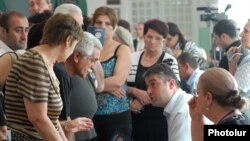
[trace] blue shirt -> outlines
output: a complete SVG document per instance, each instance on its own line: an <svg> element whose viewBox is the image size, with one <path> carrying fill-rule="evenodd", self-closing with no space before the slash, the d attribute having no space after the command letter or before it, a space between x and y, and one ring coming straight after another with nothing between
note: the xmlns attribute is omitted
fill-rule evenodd
<svg viewBox="0 0 250 141"><path fill-rule="evenodd" d="M198 67L197 69L195 69L187 81L187 82L188 87L189 85L190 91L193 95L196 91L199 79L199 78L204 71L199 69Z"/></svg>
<svg viewBox="0 0 250 141"><path fill-rule="evenodd" d="M96 114L97 115L104 115L120 113L128 110L129 108L129 102L128 97L119 98L107 92L101 92L103 93L98 93L96 97L97 99L98 108ZM116 62L116 58L114 56L109 59L108 60L101 63L104 71L104 74L105 78L109 77L113 75ZM127 89L125 83L123 87L126 92L127 92Z"/></svg>

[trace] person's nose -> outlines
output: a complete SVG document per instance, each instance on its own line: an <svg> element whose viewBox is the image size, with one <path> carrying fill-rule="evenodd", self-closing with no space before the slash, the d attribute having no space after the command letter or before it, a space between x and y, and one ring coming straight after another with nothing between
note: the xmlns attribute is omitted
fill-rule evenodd
<svg viewBox="0 0 250 141"><path fill-rule="evenodd" d="M151 88L149 86L147 89L147 94L150 95L152 94Z"/></svg>
<svg viewBox="0 0 250 141"><path fill-rule="evenodd" d="M34 4L32 8L36 13L39 9L39 6L36 4Z"/></svg>
<svg viewBox="0 0 250 141"><path fill-rule="evenodd" d="M22 31L20 36L22 40L27 40L28 32L29 31L24 30Z"/></svg>
<svg viewBox="0 0 250 141"><path fill-rule="evenodd" d="M238 35L241 37L243 37L243 32L242 32Z"/></svg>
<svg viewBox="0 0 250 141"><path fill-rule="evenodd" d="M99 26L102 28L106 29L106 26L104 22Z"/></svg>

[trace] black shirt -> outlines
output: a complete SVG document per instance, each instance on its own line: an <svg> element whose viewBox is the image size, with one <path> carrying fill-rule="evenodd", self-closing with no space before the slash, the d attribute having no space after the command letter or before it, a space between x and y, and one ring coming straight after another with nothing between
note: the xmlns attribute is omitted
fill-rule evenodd
<svg viewBox="0 0 250 141"><path fill-rule="evenodd" d="M248 117L244 114L240 115L238 115L230 117L218 123L218 125L250 125L250 121Z"/></svg>
<svg viewBox="0 0 250 141"><path fill-rule="evenodd" d="M66 70L65 65L64 67L64 63L58 63L54 65L54 71L56 76L60 83L59 88L60 86L60 92L63 104L63 108L61 114L59 118L62 119L67 120L67 117L69 117L70 111L70 99L69 101L70 93L70 77Z"/></svg>
<svg viewBox="0 0 250 141"><path fill-rule="evenodd" d="M219 63L219 67L222 68L227 69L225 70L229 70L228 61L226 53L231 47L237 47L241 45L241 44L240 40L236 40L238 41L233 42L230 46L225 49L225 53ZM238 66L239 65L243 58L249 54L249 53L246 48L242 47L241 48L241 52L242 54L238 62Z"/></svg>

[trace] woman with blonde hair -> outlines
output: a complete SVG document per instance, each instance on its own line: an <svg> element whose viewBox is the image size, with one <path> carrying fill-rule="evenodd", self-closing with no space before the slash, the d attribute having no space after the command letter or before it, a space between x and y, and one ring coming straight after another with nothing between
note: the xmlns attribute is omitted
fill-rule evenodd
<svg viewBox="0 0 250 141"><path fill-rule="evenodd" d="M248 102L246 98L242 97L239 93L237 83L233 76L227 71L221 68L211 68L201 75L198 83L197 94L199 94L189 101L190 111L190 115L192 119L191 123L192 137L193 141L200 141L204 140L204 132L203 128L206 123L205 121L205 117L212 121L215 125L250 125L250 121L248 117L240 111L245 107L248 106Z"/></svg>

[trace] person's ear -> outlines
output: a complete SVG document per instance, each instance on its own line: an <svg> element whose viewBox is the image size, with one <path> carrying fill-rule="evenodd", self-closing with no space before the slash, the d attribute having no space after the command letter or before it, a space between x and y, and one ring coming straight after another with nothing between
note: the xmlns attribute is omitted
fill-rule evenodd
<svg viewBox="0 0 250 141"><path fill-rule="evenodd" d="M184 64L185 70L188 70L190 67L191 66L187 63Z"/></svg>
<svg viewBox="0 0 250 141"><path fill-rule="evenodd" d="M73 58L75 63L78 63L80 61L81 55L79 51L74 51L73 54Z"/></svg>
<svg viewBox="0 0 250 141"><path fill-rule="evenodd" d="M169 79L168 82L169 87L171 90L175 87L175 83L176 83L174 79Z"/></svg>
<svg viewBox="0 0 250 141"><path fill-rule="evenodd" d="M70 35L66 37L65 43L67 48L70 47L71 47L72 43L72 35L71 37Z"/></svg>
<svg viewBox="0 0 250 141"><path fill-rule="evenodd" d="M162 39L162 47L165 48L166 46L166 39Z"/></svg>
<svg viewBox="0 0 250 141"><path fill-rule="evenodd" d="M211 92L207 92L206 95L206 105L207 107L211 107L211 105L213 101L213 94Z"/></svg>
<svg viewBox="0 0 250 141"><path fill-rule="evenodd" d="M1 27L0 28L0 35L1 37L5 37L7 33L7 30L5 28Z"/></svg>
<svg viewBox="0 0 250 141"><path fill-rule="evenodd" d="M228 35L224 33L222 33L220 37L222 41L223 40L224 41L228 39Z"/></svg>
<svg viewBox="0 0 250 141"><path fill-rule="evenodd" d="M52 10L52 3L49 3L49 10Z"/></svg>

